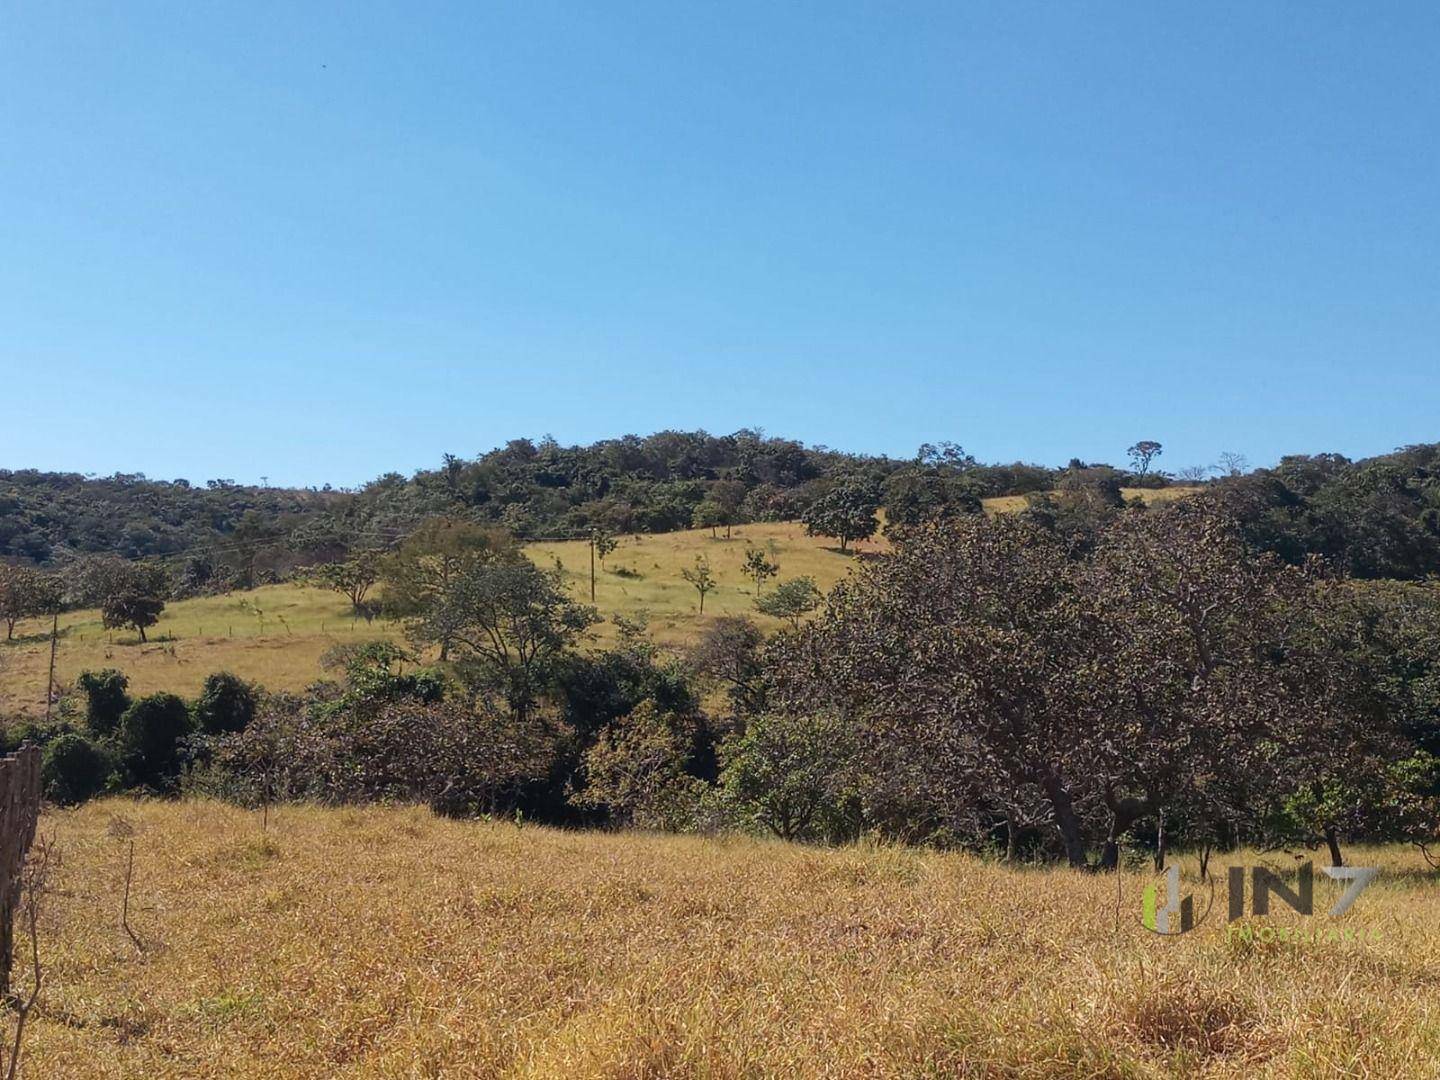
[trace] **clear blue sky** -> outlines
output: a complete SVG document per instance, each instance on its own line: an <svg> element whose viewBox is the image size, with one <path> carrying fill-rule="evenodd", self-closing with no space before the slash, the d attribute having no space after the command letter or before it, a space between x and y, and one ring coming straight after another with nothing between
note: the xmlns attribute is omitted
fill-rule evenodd
<svg viewBox="0 0 1440 1080"><path fill-rule="evenodd" d="M1137 437L1161 439L1170 469L1239 450L1261 465L1290 450L1371 453L1440 436L1440 5L1429 3L1038 4L513 3L7 3L0 21L0 466L345 485L547 431L566 443L675 426L725 433L746 425L847 449L908 454L923 440L955 439L984 460L1118 460Z"/></svg>

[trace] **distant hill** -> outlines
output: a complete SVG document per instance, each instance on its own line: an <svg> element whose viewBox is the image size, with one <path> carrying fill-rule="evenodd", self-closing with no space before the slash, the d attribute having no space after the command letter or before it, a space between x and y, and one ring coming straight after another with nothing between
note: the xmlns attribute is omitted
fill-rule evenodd
<svg viewBox="0 0 1440 1080"><path fill-rule="evenodd" d="M1123 504L1122 487L1168 488L1170 478L1073 460L1064 467L980 463L955 445L925 446L911 459L858 455L743 430L730 435L669 431L566 447L550 439L517 439L470 460L446 454L435 469L386 474L356 490L252 488L220 479L197 483L120 474L103 478L29 470L0 470L0 558L55 565L86 553L165 559L177 578L245 586L280 580L293 565L340 558L361 547L385 546L429 515L444 514L504 526L526 541L578 538L597 526L616 534L666 533L691 528L708 509L736 523L796 521L810 504L840 482L868 485L892 522L926 515L978 511L982 500L1007 499L1009 509L1029 508L1062 529L1084 529ZM1241 518L1254 545L1295 562L1313 553L1333 560L1358 576L1414 579L1440 573L1440 444L1427 444L1356 462L1337 454L1290 455L1273 468L1212 480L1206 486Z"/></svg>
<svg viewBox="0 0 1440 1080"><path fill-rule="evenodd" d="M718 437L702 432L665 431L645 437L629 435L584 446L563 447L551 439L516 439L471 460L445 454L439 466L409 476L389 472L356 490L255 488L224 481L155 480L136 473L98 478L34 470L0 470L0 556L48 564L71 555L107 553L129 558L167 556L259 540L313 553L389 537L429 515L443 513L503 525L525 539L577 536L598 525L617 533L668 532L692 527L695 508L708 498L725 498L738 520L791 521L836 476L856 474L880 484L893 474L920 468L965 473L965 488L979 498L1046 490L1059 472L1035 464L980 465L954 447L929 447L914 461L850 454L748 431Z"/></svg>

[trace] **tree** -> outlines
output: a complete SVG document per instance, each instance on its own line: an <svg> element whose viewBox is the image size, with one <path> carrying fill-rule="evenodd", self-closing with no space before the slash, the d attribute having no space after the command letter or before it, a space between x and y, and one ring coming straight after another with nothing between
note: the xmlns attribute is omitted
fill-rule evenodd
<svg viewBox="0 0 1440 1080"><path fill-rule="evenodd" d="M717 583L713 575L707 557L697 554L694 568L685 568L681 570L681 576L695 588L699 596L699 612L703 614L706 594L717 587Z"/></svg>
<svg viewBox="0 0 1440 1080"><path fill-rule="evenodd" d="M316 568L309 575L310 581L317 586L341 593L351 601L353 613L359 614L369 591L379 579L382 565L380 553L373 551L364 551L347 561L326 564Z"/></svg>
<svg viewBox="0 0 1440 1080"><path fill-rule="evenodd" d="M707 495L707 500L717 507L720 523L726 527L727 539L731 538L732 526L743 520L742 509L747 493L745 484L737 480L724 479L713 482Z"/></svg>
<svg viewBox="0 0 1440 1080"><path fill-rule="evenodd" d="M58 610L61 602L61 591L58 579L51 575L31 567L15 564L0 562L0 620L6 624L6 640L13 639L14 628L20 620L49 615Z"/></svg>
<svg viewBox="0 0 1440 1080"><path fill-rule="evenodd" d="M597 557L603 567L605 560L618 546L618 542L614 536L604 529L597 528L593 530L591 536Z"/></svg>
<svg viewBox="0 0 1440 1080"><path fill-rule="evenodd" d="M764 683L761 652L765 639L763 632L749 619L742 616L719 616L704 632L689 654L689 667L698 676L724 688L737 716L753 714L764 704Z"/></svg>
<svg viewBox="0 0 1440 1080"><path fill-rule="evenodd" d="M744 573L755 582L757 595L762 591L764 582L778 573L780 568L777 563L771 562L766 556L764 550L753 547L747 550L744 562Z"/></svg>
<svg viewBox="0 0 1440 1080"><path fill-rule="evenodd" d="M591 529L590 538L590 598L593 605L595 601L596 582L595 571L595 563L597 556L602 566L607 555L616 548L617 542L609 533L598 527Z"/></svg>
<svg viewBox="0 0 1440 1080"><path fill-rule="evenodd" d="M110 555L77 559L62 572L67 601L76 606L102 608L120 598L132 596L163 598L169 595L170 582L164 566L158 563L120 559Z"/></svg>
<svg viewBox="0 0 1440 1080"><path fill-rule="evenodd" d="M1243 475L1248 469L1248 458L1242 453L1231 451L1224 451L1219 456L1219 468L1225 475L1233 477Z"/></svg>
<svg viewBox="0 0 1440 1080"><path fill-rule="evenodd" d="M1120 838L1135 821L1148 820L1155 830L1157 864L1162 865L1170 831L1186 823L1192 838L1225 839L1241 824L1255 824L1277 797L1290 790L1341 727L1356 728L1341 742L1350 742L1374 722L1356 710L1348 673L1338 657L1314 647L1319 639L1305 630L1313 621L1314 588L1303 571L1248 552L1236 522L1215 505L1199 499L1182 501L1159 513L1124 516L1104 537L1092 561L1080 570L1080 582L1097 636L1106 643L1096 654L1107 673L1093 700L1091 767L1109 816L1102 867L1115 867Z"/></svg>
<svg viewBox="0 0 1440 1080"><path fill-rule="evenodd" d="M916 466L900 469L886 478L882 488L887 528L912 525L934 518L945 518L983 512L983 504L970 477L948 465Z"/></svg>
<svg viewBox="0 0 1440 1080"><path fill-rule="evenodd" d="M1162 443L1152 440L1140 440L1128 449L1127 453L1136 472L1143 478L1149 471L1153 461L1163 453Z"/></svg>
<svg viewBox="0 0 1440 1080"><path fill-rule="evenodd" d="M102 625L107 629L134 628L138 633L141 644L147 641L146 628L157 623L166 603L161 597L131 593L124 593L107 597L102 606Z"/></svg>
<svg viewBox="0 0 1440 1080"><path fill-rule="evenodd" d="M876 512L879 507L879 500L872 483L851 477L840 482L808 507L800 517L809 534L839 538L841 553L846 552L850 542L871 537L878 527Z"/></svg>
<svg viewBox="0 0 1440 1080"><path fill-rule="evenodd" d="M707 499L702 501L696 505L692 515L691 523L693 527L698 529L709 528L712 533L712 538L717 536L718 527L725 523L725 512L717 503Z"/></svg>
<svg viewBox="0 0 1440 1080"><path fill-rule="evenodd" d="M924 443L918 448L915 460L917 465L930 468L944 468L956 471L964 471L974 468L977 464L976 459L961 446L952 441L944 440L937 444Z"/></svg>
<svg viewBox="0 0 1440 1080"><path fill-rule="evenodd" d="M1003 822L1006 808L1042 798L1070 865L1086 865L1085 732L1091 716L1084 702L1093 682L1083 657L1092 629L1076 616L1072 563L1063 544L1046 530L1017 516L969 517L910 528L892 556L864 564L855 578L837 587L822 617L777 640L771 656L769 710L798 716L831 714L846 719L869 754L868 773L905 778L906 798L915 806L908 828L984 814Z"/></svg>
<svg viewBox="0 0 1440 1080"><path fill-rule="evenodd" d="M1121 474L1107 466L1093 466L1088 468L1067 471L1051 492L1028 494L1023 517L1059 535L1076 554L1086 553L1093 549L1101 534L1124 510L1126 505L1121 484Z"/></svg>
<svg viewBox="0 0 1440 1080"><path fill-rule="evenodd" d="M237 580L241 588L248 589L254 587L257 562L266 548L280 539L282 534L278 522L255 509L245 511L229 537L236 566Z"/></svg>
<svg viewBox="0 0 1440 1080"><path fill-rule="evenodd" d="M504 530L450 518L433 517L427 519L406 537L395 552L381 561L380 580L384 588L384 610L393 616L413 620L428 611L444 609L451 602L456 585L468 575L484 566L517 564L525 560L513 536ZM450 638L442 636L438 641L442 663L449 658Z"/></svg>
<svg viewBox="0 0 1440 1080"><path fill-rule="evenodd" d="M495 688L504 694L517 718L524 718L553 678L557 661L599 618L593 608L577 604L567 595L561 571L540 569L524 559L517 560L481 559L461 565L456 576L447 581L444 590L433 592L410 622L410 635L419 643L447 643L464 651L467 673L480 685Z"/></svg>
<svg viewBox="0 0 1440 1080"><path fill-rule="evenodd" d="M757 610L766 615L788 621L793 629L798 630L801 618L817 609L824 600L812 577L802 576L778 584L771 594L757 599L755 605Z"/></svg>

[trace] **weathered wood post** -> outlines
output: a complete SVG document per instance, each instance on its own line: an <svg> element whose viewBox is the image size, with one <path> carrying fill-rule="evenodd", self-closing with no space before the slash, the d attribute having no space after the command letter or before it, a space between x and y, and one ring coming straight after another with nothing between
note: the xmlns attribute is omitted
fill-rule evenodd
<svg viewBox="0 0 1440 1080"><path fill-rule="evenodd" d="M14 944L13 926L15 913L20 903L25 859L36 832L41 795L40 752L37 747L26 745L13 755L0 758L0 999L9 998Z"/></svg>

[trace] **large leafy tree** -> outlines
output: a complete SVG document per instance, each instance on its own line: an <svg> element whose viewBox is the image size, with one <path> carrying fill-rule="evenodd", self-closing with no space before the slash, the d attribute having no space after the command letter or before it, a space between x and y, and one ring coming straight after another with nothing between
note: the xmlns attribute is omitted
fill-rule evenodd
<svg viewBox="0 0 1440 1080"><path fill-rule="evenodd" d="M146 630L157 622L165 607L165 600L169 592L169 579L162 565L140 561L129 561L112 558L83 560L73 570L70 580L72 595L82 604L100 606L103 626L108 629L132 628L137 631L141 642L147 641Z"/></svg>
<svg viewBox="0 0 1440 1080"><path fill-rule="evenodd" d="M904 777L937 820L957 820L981 802L999 820L1042 795L1071 864L1086 863L1081 782L1086 773L1085 719L1075 700L1085 690L1083 647L1088 632L1074 594L1073 572L1063 547L1048 531L1016 517L988 521L977 517L910 530L896 555L867 564L855 579L836 588L824 613L797 634L780 639L774 655L775 705L794 713L826 712L859 729L880 773Z"/></svg>
<svg viewBox="0 0 1440 1080"><path fill-rule="evenodd" d="M338 592L349 599L354 613L362 613L368 593L380 578L382 561L381 553L374 551L362 551L344 562L328 563L314 569L310 574L310 581L317 586Z"/></svg>
<svg viewBox="0 0 1440 1080"><path fill-rule="evenodd" d="M48 615L58 610L61 600L60 583L55 576L30 566L0 562L0 621L5 624L7 641L12 639L15 627L19 621Z"/></svg>
<svg viewBox="0 0 1440 1080"><path fill-rule="evenodd" d="M803 513L801 519L810 535L833 537L840 541L840 551L845 552L851 542L872 537L878 528L877 512L880 502L874 483L862 478L845 478L817 499Z"/></svg>
<svg viewBox="0 0 1440 1080"><path fill-rule="evenodd" d="M1339 776L1366 776L1400 751L1354 666L1317 629L1315 575L1248 551L1233 520L1202 501L1159 512L1126 516L1108 530L1093 558L1082 558L1049 528L1025 517L977 518L907 530L893 555L874 561L834 592L825 612L798 634L779 639L772 654L770 707L799 714L827 712L857 727L875 776L900 777L917 797L909 821L933 819L980 834L994 824L1049 823L1070 865L1088 866L1090 849L1101 846L1101 866L1115 866L1122 837L1143 822L1163 862L1168 829L1199 840L1233 838L1240 828L1256 830L1296 792L1328 791Z"/></svg>
<svg viewBox="0 0 1440 1080"><path fill-rule="evenodd" d="M514 537L504 530L453 518L433 517L427 519L406 538L393 553L380 561L379 570L385 609L396 617L414 619L451 606L459 582L485 566L517 564L525 560ZM437 638L442 662L449 659L451 638L443 633Z"/></svg>
<svg viewBox="0 0 1440 1080"><path fill-rule="evenodd" d="M1352 671L1304 629L1311 623L1316 597L1314 574L1247 551L1235 520L1205 501L1194 501L1161 513L1126 515L1105 534L1093 558L1081 568L1081 586L1096 625L1091 763L1109 819L1101 864L1114 867L1122 834L1143 819L1155 833L1157 862L1163 864L1168 829L1184 827L1192 838L1233 839L1240 827L1256 828L1265 811L1327 748L1343 744L1356 704Z"/></svg>
<svg viewBox="0 0 1440 1080"><path fill-rule="evenodd" d="M567 593L560 570L543 570L526 561L494 558L463 562L444 583L444 588L431 593L410 620L410 633L418 643L444 644L463 653L464 668L475 682L503 693L516 717L525 717L554 679L559 660L599 618L593 608L575 603Z"/></svg>

